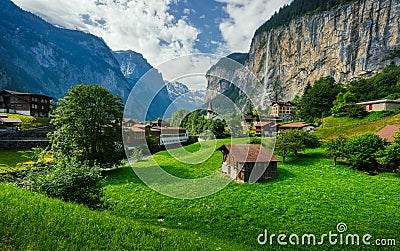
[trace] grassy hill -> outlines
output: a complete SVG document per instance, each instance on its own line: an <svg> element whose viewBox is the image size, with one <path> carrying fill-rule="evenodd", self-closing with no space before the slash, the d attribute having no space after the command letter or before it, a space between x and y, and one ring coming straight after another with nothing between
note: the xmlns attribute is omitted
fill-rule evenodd
<svg viewBox="0 0 400 251"><path fill-rule="evenodd" d="M105 199L112 207L102 212L89 210L82 206L62 202L16 188L0 184L0 249L103 249L118 250L122 249L171 250L231 250L286 249L278 244L261 246L257 242L257 236L267 228L269 234L314 234L318 236L332 232L337 234L336 225L341 222L346 223L348 227L347 233L363 235L369 233L372 237L371 242L378 238L393 238L400 241L400 202L398 198L398 189L400 185L400 177L393 173L384 173L373 177L345 166L332 166L332 160L324 158L323 149L307 150L299 158L289 157L285 165L278 165L278 177L272 181L255 184L243 184L231 183L221 191L205 198L190 200L174 199L155 192L143 183L128 166L111 172L106 175ZM162 152L153 155L153 160L170 173L185 178L203 177L219 169L222 161L222 153L216 152L202 164L186 165L177 163L171 155L185 153L177 151L172 153ZM295 249L336 250L343 250L343 245L330 246L326 244L322 245L288 246ZM184 148L200 158L204 153L198 143ZM150 160L136 163L133 167L150 168L155 163ZM361 246L346 246L346 249L374 249L361 244ZM217 146L228 142L224 140L218 140Z"/></svg>
<svg viewBox="0 0 400 251"><path fill-rule="evenodd" d="M400 112L394 115L390 115L386 117L380 117L386 114L383 113L373 113L362 119L358 119L346 117L336 118L332 117L324 118L321 126L316 129L315 133L320 139L324 141L335 138L340 135L349 137L363 134L367 132L376 132L388 125L400 125Z"/></svg>
<svg viewBox="0 0 400 251"><path fill-rule="evenodd" d="M44 126L50 125L50 118L36 117L23 115L17 114L7 114L9 118L17 118L21 119L22 123L22 127L21 129L25 130L34 128Z"/></svg>

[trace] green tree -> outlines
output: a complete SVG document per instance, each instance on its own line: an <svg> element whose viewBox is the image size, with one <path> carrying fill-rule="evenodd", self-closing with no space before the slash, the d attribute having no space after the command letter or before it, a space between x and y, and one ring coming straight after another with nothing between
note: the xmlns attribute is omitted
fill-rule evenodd
<svg viewBox="0 0 400 251"><path fill-rule="evenodd" d="M380 137L373 133L367 133L362 135L352 137L348 141L345 148L346 156L352 166L357 169L364 170L375 170L378 165L377 158L377 153L384 148L384 143Z"/></svg>
<svg viewBox="0 0 400 251"><path fill-rule="evenodd" d="M185 127L187 123L187 116L190 112L191 111L180 108L172 115L171 122L171 126L178 127L182 126Z"/></svg>
<svg viewBox="0 0 400 251"><path fill-rule="evenodd" d="M300 110L299 114L302 119L312 122L314 119L319 118L323 115L330 115L330 110L333 106L333 102L342 89L341 85L337 85L332 77L324 77L315 82L313 86L309 89L305 93L301 99L300 104Z"/></svg>
<svg viewBox="0 0 400 251"><path fill-rule="evenodd" d="M385 147L385 149L380 153L381 157L380 159L379 159L382 164L389 165L394 165L395 168L399 168L400 164L400 132L399 132L395 134L393 142Z"/></svg>
<svg viewBox="0 0 400 251"><path fill-rule="evenodd" d="M52 122L55 127L55 131L51 134L52 148L56 158L58 157L70 159L75 158L80 161L87 161L90 166L95 163L104 164L113 164L118 162L123 156L123 152L121 132L121 124L123 109L123 104L121 98L111 93L106 89L97 85L85 85L81 84L74 87L69 90L66 97L59 100L58 107L54 112Z"/></svg>
<svg viewBox="0 0 400 251"><path fill-rule="evenodd" d="M225 136L225 132L226 124L225 122L220 120L221 119L217 119L212 121L210 126L209 129L210 130L213 132L216 138L224 138Z"/></svg>
<svg viewBox="0 0 400 251"><path fill-rule="evenodd" d="M333 139L326 143L325 149L327 156L332 157L333 157L334 161L334 165L336 166L338 157L339 158L344 158L346 155L346 151L347 138L346 138L341 135L340 135L335 139Z"/></svg>
<svg viewBox="0 0 400 251"><path fill-rule="evenodd" d="M275 150L282 158L282 163L284 163L286 158L289 153L293 153L296 156L298 152L302 150L306 147L303 141L301 140L300 131L295 130L293 131L279 133L276 139Z"/></svg>

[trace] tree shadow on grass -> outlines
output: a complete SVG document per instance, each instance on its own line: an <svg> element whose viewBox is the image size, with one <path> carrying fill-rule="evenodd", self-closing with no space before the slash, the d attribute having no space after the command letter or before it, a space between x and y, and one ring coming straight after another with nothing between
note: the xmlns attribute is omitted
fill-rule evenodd
<svg viewBox="0 0 400 251"><path fill-rule="evenodd" d="M302 152L295 156L292 154L288 156L283 165L287 165L306 166L312 166L318 164L320 164L322 159L328 161L329 161L326 156L325 153L321 152L317 151L319 152ZM333 164L333 159L332 162Z"/></svg>
<svg viewBox="0 0 400 251"><path fill-rule="evenodd" d="M272 179L266 180L258 183L263 184L269 184L281 182L286 180L289 179L296 177L292 172L284 168L280 167L278 167L277 170L277 177L276 177Z"/></svg>

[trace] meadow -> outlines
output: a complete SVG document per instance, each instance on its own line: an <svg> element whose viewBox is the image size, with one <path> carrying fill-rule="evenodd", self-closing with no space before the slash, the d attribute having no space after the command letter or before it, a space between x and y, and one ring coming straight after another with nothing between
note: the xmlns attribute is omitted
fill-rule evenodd
<svg viewBox="0 0 400 251"><path fill-rule="evenodd" d="M374 133L385 127L387 125L400 125L400 113L391 111L392 112L374 112L369 114L363 118L356 118L342 117L336 118L331 116L323 119L322 125L316 129L315 134L318 138L325 140L333 139L340 135L350 137L363 134L367 132L372 132Z"/></svg>
<svg viewBox="0 0 400 251"><path fill-rule="evenodd" d="M257 236L267 229L269 234L313 234L317 236L331 232L338 233L336 229L338 223L345 223L348 228L346 233L372 236L371 241L380 238L395 239L400 242L400 202L398 194L400 183L400 176L395 173L382 173L376 176L370 176L344 165L333 166L332 160L324 157L323 149L313 149L302 152L298 158L290 156L285 164L278 165L278 177L271 181L253 184L240 184L232 182L222 190L210 196L193 200L174 199L155 192L143 183L132 170L131 165L105 173L105 200L110 207L102 211L91 211L83 206L63 202L2 184L0 191L0 228L4 234L0 237L0 249L96 249L197 250L229 250L286 249L294 246L281 246L275 241L272 247L268 244L262 246L257 243ZM183 149L178 149L171 153L163 151L154 155L152 160L141 161L133 165L134 168L148 168L156 162L171 174L189 179L203 177L212 173L219 169L222 161L222 152L215 151L208 160L201 164L179 164L170 155L178 154ZM317 245L296 246L295 249L335 250L348 249L374 249L374 246L340 245L332 246L326 244L321 246ZM184 148L189 152L200 155L205 154L197 143ZM227 140L218 140L217 146L227 143Z"/></svg>

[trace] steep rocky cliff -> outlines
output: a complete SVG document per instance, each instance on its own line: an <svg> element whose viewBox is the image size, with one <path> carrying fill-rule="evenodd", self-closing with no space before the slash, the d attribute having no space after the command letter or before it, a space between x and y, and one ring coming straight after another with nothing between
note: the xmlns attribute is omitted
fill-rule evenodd
<svg viewBox="0 0 400 251"><path fill-rule="evenodd" d="M314 81L325 76L333 76L337 82L344 83L355 79L369 76L382 70L385 66L394 61L396 64L400 64L400 0L358 0L315 15L304 15L291 21L286 25L256 33L253 38L250 50L243 65L254 74L259 81L253 82L246 81L242 72L232 72L237 85L249 93L257 104L263 107L273 102L274 92L279 91L281 95L281 100L290 100L296 95L302 95L307 83L313 85ZM208 92L205 100L213 99L214 91L229 92L231 87L214 77L208 77ZM210 74L227 70L217 66L210 69Z"/></svg>

